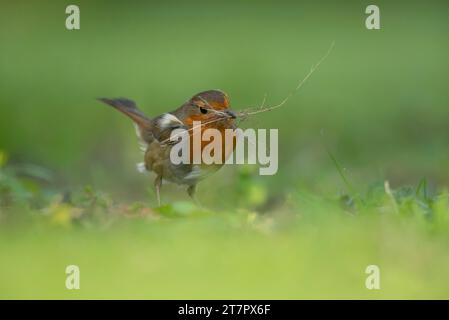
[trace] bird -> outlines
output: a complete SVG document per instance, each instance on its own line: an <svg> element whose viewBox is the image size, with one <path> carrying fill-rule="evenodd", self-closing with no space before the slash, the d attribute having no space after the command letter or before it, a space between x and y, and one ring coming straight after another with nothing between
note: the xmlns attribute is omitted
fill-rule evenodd
<svg viewBox="0 0 449 320"><path fill-rule="evenodd" d="M151 118L147 116L139 109L134 101L126 98L98 98L98 100L114 108L129 117L134 123L136 131L144 156L144 161L136 166L140 172L153 172L156 176L154 180L154 184L158 205L161 206L161 187L163 181L171 182L180 185L187 186L187 194L196 201L195 195L197 183L221 168L223 164L235 148L235 140L232 141L230 151L222 152L223 161L219 164L215 163L211 164L195 164L191 162L187 163L175 164L170 160L170 152L174 145L170 136L175 129L185 129L192 137L194 123L201 123L198 129L202 132L209 128L217 129L220 133L224 133L226 129L237 129L236 120L238 114L231 110L229 96L221 90L208 90L196 94L176 109ZM194 156L195 148L190 148L190 159ZM207 144L202 140L200 152Z"/></svg>

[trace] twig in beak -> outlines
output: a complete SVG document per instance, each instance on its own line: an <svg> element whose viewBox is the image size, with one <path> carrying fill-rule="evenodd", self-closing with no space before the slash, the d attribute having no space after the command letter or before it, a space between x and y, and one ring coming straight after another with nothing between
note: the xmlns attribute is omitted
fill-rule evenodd
<svg viewBox="0 0 449 320"><path fill-rule="evenodd" d="M262 106L255 108L251 108L245 109L240 111L237 115L245 119L246 118L251 115L257 114L263 112L267 112L282 107L305 83L308 79L321 64L330 54L335 44L335 41L333 41L325 55L314 65L313 64L308 74L302 79L294 90L285 98L278 104L274 106L266 107L263 106L266 99L266 94L263 101Z"/></svg>

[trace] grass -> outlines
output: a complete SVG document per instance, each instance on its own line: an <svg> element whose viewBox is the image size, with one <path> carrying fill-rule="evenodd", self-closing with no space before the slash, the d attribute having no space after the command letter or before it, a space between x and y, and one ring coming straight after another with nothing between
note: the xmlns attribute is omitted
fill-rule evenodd
<svg viewBox="0 0 449 320"><path fill-rule="evenodd" d="M223 211L200 208L189 202L176 202L157 208L139 202L126 204L112 200L105 194L87 187L68 196L55 193L43 195L42 190L29 189L11 167L5 166L0 171L1 209L0 224L0 298L131 298L224 299L375 298L448 298L449 276L446 271L449 267L449 205L447 193L427 195L424 179L416 188L404 188L387 191L381 183L365 193L358 192L363 201L356 201L348 195L328 199L297 189L268 210L262 210L269 200L260 191L256 202L240 203L239 209ZM79 265L81 272L81 289L72 291L65 289L65 267L71 264ZM381 290L365 289L366 266L376 264L381 270ZM246 170L240 175L246 189L251 183Z"/></svg>
<svg viewBox="0 0 449 320"><path fill-rule="evenodd" d="M64 28L65 4L12 2L4 3L0 12L0 86L5 89L0 91L0 298L436 298L449 298L448 185L449 137L448 51L448 1L377 1L381 14L381 30L365 30L365 3L353 2L338 3L260 0L257 5L235 1L193 1L185 4L153 1L130 4L117 1L78 1L81 12L81 30L71 32ZM278 110L259 114L242 123L242 127L279 129L279 172L274 176L257 176L253 167L225 167L199 185L198 196L204 208L194 207L183 190L172 186L162 187L163 206L156 209L151 179L136 172L134 163L142 161L131 122L96 101L95 97L125 97L135 100L141 109L151 117L174 109L198 91L219 88L228 93L235 111L259 104L266 93L266 105L277 105L309 71L335 39L332 52L295 95ZM81 269L81 291L65 290L65 266L76 263ZM365 289L365 268L375 263L381 270L381 290Z"/></svg>

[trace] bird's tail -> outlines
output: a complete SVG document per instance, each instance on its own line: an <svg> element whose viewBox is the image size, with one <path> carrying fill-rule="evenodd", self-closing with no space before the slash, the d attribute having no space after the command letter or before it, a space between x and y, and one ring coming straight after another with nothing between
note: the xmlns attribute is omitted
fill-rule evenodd
<svg viewBox="0 0 449 320"><path fill-rule="evenodd" d="M138 134L144 142L149 143L153 139L152 132L153 123L152 120L140 111L134 101L124 98L116 98L112 99L106 98L98 98L98 100L104 102L104 103L113 107L127 116L133 120L136 125L138 129Z"/></svg>

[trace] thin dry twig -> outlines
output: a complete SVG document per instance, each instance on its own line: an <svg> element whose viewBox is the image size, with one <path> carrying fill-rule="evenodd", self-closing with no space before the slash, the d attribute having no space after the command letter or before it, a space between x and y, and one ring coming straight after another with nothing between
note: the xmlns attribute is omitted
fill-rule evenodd
<svg viewBox="0 0 449 320"><path fill-rule="evenodd" d="M287 95L287 97L282 100L279 104L273 106L265 107L264 103L266 99L266 94L262 105L258 107L254 107L246 109L240 111L237 115L246 119L248 116L264 112L268 112L281 107L300 89L314 72L329 55L331 52L335 44L335 41L333 41L330 46L326 53L316 64L312 66L308 74L302 79L294 90Z"/></svg>
<svg viewBox="0 0 449 320"><path fill-rule="evenodd" d="M312 66L308 74L303 78L292 92L278 104L273 106L269 106L265 107L265 103L267 98L266 92L260 106L255 107L251 107L237 112L237 115L241 121L247 119L249 116L264 112L268 112L281 107L303 86L308 79L328 56L331 52L335 44L335 41L333 41L330 46L326 53L316 64ZM208 108L206 109L212 111L221 116L210 120L209 121L203 122L186 130L160 142L162 144L167 143L171 139L173 139L181 135L194 130L195 129L215 122L222 121L227 118L230 118L230 116L223 112L214 110L209 104L206 100L201 97L200 98L205 104Z"/></svg>
<svg viewBox="0 0 449 320"><path fill-rule="evenodd" d="M176 138L181 136L182 135L194 130L194 129L199 128L208 124L210 124L218 121L222 121L225 119L231 117L227 115L226 115L219 118L215 118L208 121L202 122L201 121L199 125L192 126L191 128L187 129L184 130L178 133L173 135L166 139L160 142L160 144L164 144L170 141L172 141Z"/></svg>

